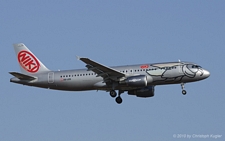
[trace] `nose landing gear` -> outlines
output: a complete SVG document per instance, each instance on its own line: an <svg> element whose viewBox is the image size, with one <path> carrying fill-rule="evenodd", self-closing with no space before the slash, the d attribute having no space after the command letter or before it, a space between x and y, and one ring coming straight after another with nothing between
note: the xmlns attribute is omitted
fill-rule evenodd
<svg viewBox="0 0 225 141"><path fill-rule="evenodd" d="M187 91L186 93L186 90L182 90L182 94L185 95L186 95Z"/></svg>
<svg viewBox="0 0 225 141"><path fill-rule="evenodd" d="M181 83L182 93L184 95L186 95L187 91L186 93L186 90L184 90L185 86L184 88L184 83Z"/></svg>

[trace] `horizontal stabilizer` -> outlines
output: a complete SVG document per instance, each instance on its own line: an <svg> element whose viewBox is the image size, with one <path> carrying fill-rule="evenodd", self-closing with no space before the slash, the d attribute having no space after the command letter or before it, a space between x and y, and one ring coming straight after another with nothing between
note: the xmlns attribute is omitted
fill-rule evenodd
<svg viewBox="0 0 225 141"><path fill-rule="evenodd" d="M27 75L21 73L15 72L9 72L10 74L16 77L21 80L32 80L37 79L35 77Z"/></svg>

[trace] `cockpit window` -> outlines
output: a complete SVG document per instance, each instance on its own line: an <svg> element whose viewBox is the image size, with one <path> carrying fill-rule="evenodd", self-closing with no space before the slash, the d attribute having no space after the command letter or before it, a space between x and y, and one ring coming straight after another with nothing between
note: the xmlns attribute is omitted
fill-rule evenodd
<svg viewBox="0 0 225 141"><path fill-rule="evenodd" d="M192 68L201 68L201 66L195 65L193 65Z"/></svg>

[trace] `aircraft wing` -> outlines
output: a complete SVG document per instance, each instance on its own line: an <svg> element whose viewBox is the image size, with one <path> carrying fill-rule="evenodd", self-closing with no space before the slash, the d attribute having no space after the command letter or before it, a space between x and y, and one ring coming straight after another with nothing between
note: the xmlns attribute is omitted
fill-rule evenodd
<svg viewBox="0 0 225 141"><path fill-rule="evenodd" d="M88 68L89 72L90 70L96 73L98 78L100 76L104 78L104 80L110 79L115 81L119 81L120 78L125 77L125 74L122 73L117 70L114 69L103 65L94 61L89 59L90 58L78 58L85 63L86 63L86 67Z"/></svg>

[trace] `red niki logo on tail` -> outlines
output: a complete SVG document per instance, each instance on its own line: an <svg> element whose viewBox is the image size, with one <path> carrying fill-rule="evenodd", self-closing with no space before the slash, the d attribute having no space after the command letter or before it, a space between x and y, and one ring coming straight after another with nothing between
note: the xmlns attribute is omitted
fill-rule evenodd
<svg viewBox="0 0 225 141"><path fill-rule="evenodd" d="M23 68L27 71L31 73L34 73L38 71L40 67L40 63L38 61L35 57L34 55L27 51L20 51L18 54L18 61Z"/></svg>

